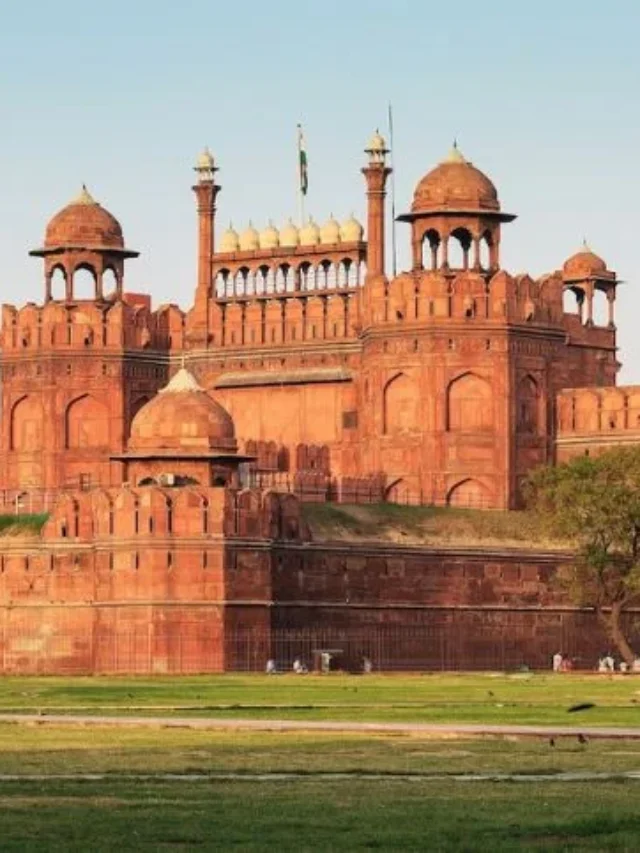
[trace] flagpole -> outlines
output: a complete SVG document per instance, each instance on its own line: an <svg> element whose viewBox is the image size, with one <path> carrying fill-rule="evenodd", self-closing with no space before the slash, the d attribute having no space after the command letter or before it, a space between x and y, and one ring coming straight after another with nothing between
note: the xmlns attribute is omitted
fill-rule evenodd
<svg viewBox="0 0 640 853"><path fill-rule="evenodd" d="M391 101L388 105L388 116L389 138L391 177L391 205L392 221L391 225L392 247L392 271L394 278L397 274L397 254L396 231L396 203L395 180L394 157L395 150L394 146L393 129L393 118Z"/></svg>
<svg viewBox="0 0 640 853"><path fill-rule="evenodd" d="M299 205L300 227L303 227L305 222L305 198L308 187L308 182L307 161L306 144L303 133L302 125L298 123L297 128L298 156L298 181Z"/></svg>

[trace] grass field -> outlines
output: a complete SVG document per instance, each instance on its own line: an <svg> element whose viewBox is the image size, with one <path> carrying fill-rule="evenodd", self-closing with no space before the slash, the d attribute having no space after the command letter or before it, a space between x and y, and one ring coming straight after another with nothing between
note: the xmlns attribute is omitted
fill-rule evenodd
<svg viewBox="0 0 640 853"><path fill-rule="evenodd" d="M341 676L280 676L228 675L221 676L112 678L108 677L48 678L6 677L0 680L0 711L114 713L131 714L220 716L224 717L419 722L446 722L575 725L640 725L640 676L563 675L524 673L508 675ZM570 707L587 703L594 707L577 713L569 713Z"/></svg>
<svg viewBox="0 0 640 853"><path fill-rule="evenodd" d="M411 734L214 731L144 727L113 728L94 724L64 726L0 723L0 849L10 851L197 850L288 851L428 850L447 851L582 850L636 850L640 845L640 779L625 778L623 774L640 773L640 741L579 741L577 735L554 738L439 737ZM258 713L273 717L301 715L353 719L413 719L550 722L579 725L639 723L640 678L535 675L458 675L399 677L232 676L179 678L6 678L0 681L0 709L126 712L139 707L155 714L190 713L245 717ZM612 774L617 778L567 781L565 774ZM566 709L579 702L594 702L593 709L572 714Z"/></svg>
<svg viewBox="0 0 640 853"><path fill-rule="evenodd" d="M116 784L61 782L53 789L37 784L0 784L0 827L3 851L45 850L52 851L171 850L322 851L388 850L485 851L556 850L629 851L637 849L640 826L637 785L533 783L484 785L480 783L393 781L382 784L366 780L325 783L312 780L257 782L250 781L181 783L173 782L122 782Z"/></svg>

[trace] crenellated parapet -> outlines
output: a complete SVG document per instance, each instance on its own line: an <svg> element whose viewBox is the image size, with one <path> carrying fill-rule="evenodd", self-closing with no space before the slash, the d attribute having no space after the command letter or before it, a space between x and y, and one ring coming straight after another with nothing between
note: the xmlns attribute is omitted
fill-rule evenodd
<svg viewBox="0 0 640 853"><path fill-rule="evenodd" d="M184 313L176 305L165 305L152 312L150 296L143 294L125 294L121 301L68 303L50 301L41 306L31 302L20 308L5 304L2 308L1 346L4 360L13 356L50 351L61 354L66 351L145 350L163 351L183 348Z"/></svg>
<svg viewBox="0 0 640 853"><path fill-rule="evenodd" d="M126 487L73 492L61 494L41 532L43 542L70 545L84 543L100 546L110 543L119 548L138 542L154 549L168 546L180 547L181 542L190 549L197 541L203 546L224 540L256 539L293 541L305 538L305 529L297 498L290 494L252 489L235 490L222 488L184 487L173 489L148 486L134 489ZM139 559L145 561L144 550Z"/></svg>
<svg viewBox="0 0 640 853"><path fill-rule="evenodd" d="M560 392L556 400L556 452L558 461L563 461L576 455L592 455L619 444L640 444L640 386L619 386L615 387L591 387L567 389Z"/></svg>

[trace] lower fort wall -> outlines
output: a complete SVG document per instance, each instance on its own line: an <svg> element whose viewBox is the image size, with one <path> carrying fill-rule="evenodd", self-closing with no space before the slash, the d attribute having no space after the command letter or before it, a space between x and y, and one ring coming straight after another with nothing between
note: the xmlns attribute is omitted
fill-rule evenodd
<svg viewBox="0 0 640 853"><path fill-rule="evenodd" d="M376 668L425 670L548 667L551 655L560 650L575 658L578 666L591 668L607 644L592 613L569 606L553 583L555 571L571 555L548 552L335 544L248 540L186 544L174 550L170 566L163 548L153 559L142 558L138 564L123 542L114 552L106 542L59 545L15 538L6 545L0 567L0 671L6 673L184 673L263 670L267 658L274 657L281 668L289 668L296 655L313 664L322 649L332 649L336 666L359 670L366 655Z"/></svg>

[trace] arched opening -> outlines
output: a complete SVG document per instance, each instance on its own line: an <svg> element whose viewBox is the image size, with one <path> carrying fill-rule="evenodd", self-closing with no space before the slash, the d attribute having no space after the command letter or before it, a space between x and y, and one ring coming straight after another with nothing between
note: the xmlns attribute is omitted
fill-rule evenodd
<svg viewBox="0 0 640 853"><path fill-rule="evenodd" d="M597 326L604 327L608 326L609 318L608 301L605 292L597 288L593 292L593 323Z"/></svg>
<svg viewBox="0 0 640 853"><path fill-rule="evenodd" d="M230 273L228 269L218 270L214 280L214 293L217 298L223 298L226 294L227 284Z"/></svg>
<svg viewBox="0 0 640 853"><path fill-rule="evenodd" d="M73 300L94 300L96 297L96 273L90 266L83 266L77 267L73 274L72 289Z"/></svg>
<svg viewBox="0 0 640 853"><path fill-rule="evenodd" d="M275 288L276 292L283 293L286 289L286 274L288 269L288 265L283 265L278 267L275 278Z"/></svg>
<svg viewBox="0 0 640 853"><path fill-rule="evenodd" d="M65 449L75 448L79 449L105 447L109 447L109 420L107 408L99 401L89 395L83 395L70 403L66 410L65 423Z"/></svg>
<svg viewBox="0 0 640 853"><path fill-rule="evenodd" d="M453 432L464 432L489 431L493 429L493 416L492 393L490 384L478 375L471 373L465 373L451 382L447 391L447 430Z"/></svg>
<svg viewBox="0 0 640 853"><path fill-rule="evenodd" d="M349 274L349 270L352 262L348 259L343 259L338 266L337 285L338 288L345 288L348 286Z"/></svg>
<svg viewBox="0 0 640 853"><path fill-rule="evenodd" d="M394 503L402 503L403 496L406 498L407 491L405 481L401 478L399 478L394 481L385 489L384 496L385 502Z"/></svg>
<svg viewBox="0 0 640 853"><path fill-rule="evenodd" d="M467 508L490 508L491 504L490 497L485 487L478 481L472 478L468 478L454 485L449 491L447 497L447 505L452 507Z"/></svg>
<svg viewBox="0 0 640 853"><path fill-rule="evenodd" d="M584 292L580 289L572 287L565 287L563 291L563 311L568 314L581 315L581 310L584 299Z"/></svg>
<svg viewBox="0 0 640 853"><path fill-rule="evenodd" d="M457 228L451 234L449 239L448 254L449 267L452 269L469 269L470 265L470 251L472 243L472 237L469 231L464 228Z"/></svg>
<svg viewBox="0 0 640 853"><path fill-rule="evenodd" d="M327 289L335 289L337 285L337 274L336 265L332 263L328 263L326 269L326 285Z"/></svg>
<svg viewBox="0 0 640 853"><path fill-rule="evenodd" d="M438 268L438 254L441 241L439 233L434 229L429 229L425 234L423 238L422 249L422 263L424 268L430 270L434 270Z"/></svg>
<svg viewBox="0 0 640 853"><path fill-rule="evenodd" d="M102 278L102 294L107 299L116 299L118 288L117 278L114 269L109 268L104 271Z"/></svg>
<svg viewBox="0 0 640 853"><path fill-rule="evenodd" d="M528 434L537 434L539 430L539 392L538 385L532 376L528 375L521 379L518 386L517 401L517 428L519 433Z"/></svg>
<svg viewBox="0 0 640 853"><path fill-rule="evenodd" d="M275 276L274 272L272 268L268 268L266 276L265 288L265 292L270 293L274 293L275 285Z"/></svg>
<svg viewBox="0 0 640 853"><path fill-rule="evenodd" d="M309 281L310 273L312 269L310 263L306 262L301 264L299 270L299 285L301 290L304 291L310 289L309 285Z"/></svg>
<svg viewBox="0 0 640 853"><path fill-rule="evenodd" d="M266 292L267 284L267 277L270 269L266 266L262 266L256 271L255 282L255 290L256 294L263 294Z"/></svg>
<svg viewBox="0 0 640 853"><path fill-rule="evenodd" d="M10 445L10 449L15 451L38 452L43 450L44 411L40 402L36 397L26 396L16 402L11 411Z"/></svg>
<svg viewBox="0 0 640 853"><path fill-rule="evenodd" d="M399 373L387 382L383 392L383 433L388 434L394 434L413 431L419 427L419 395L413 381L405 373Z"/></svg>
<svg viewBox="0 0 640 853"><path fill-rule="evenodd" d="M486 231L481 237L479 245L479 260L481 269L486 270L490 269L491 265L491 254L492 238L490 232Z"/></svg>
<svg viewBox="0 0 640 853"><path fill-rule="evenodd" d="M52 271L51 278L51 298L54 300L63 301L66 297L66 280L65 273L62 267L58 266Z"/></svg>
<svg viewBox="0 0 640 853"><path fill-rule="evenodd" d="M360 287L363 287L365 284L367 272L366 262L362 261L359 263L358 274L358 282Z"/></svg>

